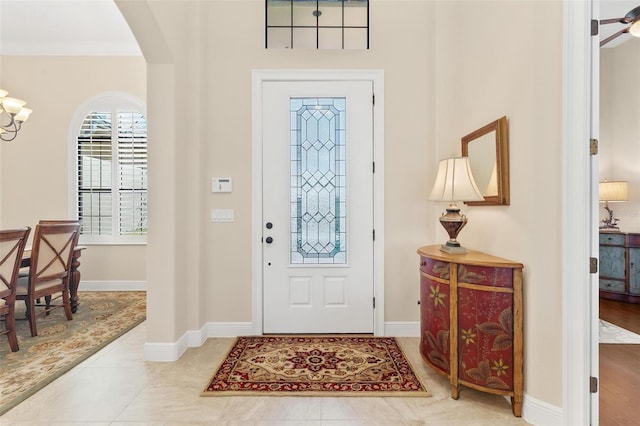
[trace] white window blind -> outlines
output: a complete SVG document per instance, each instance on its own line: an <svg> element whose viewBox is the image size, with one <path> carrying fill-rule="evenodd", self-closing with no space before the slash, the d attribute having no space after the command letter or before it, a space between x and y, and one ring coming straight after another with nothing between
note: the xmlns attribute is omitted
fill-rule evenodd
<svg viewBox="0 0 640 426"><path fill-rule="evenodd" d="M82 234L99 235L111 235L113 231L112 212L112 160L113 156L111 114L110 112L93 112L88 114L82 123L78 140L78 218L82 221Z"/></svg>
<svg viewBox="0 0 640 426"><path fill-rule="evenodd" d="M147 228L147 146L146 121L141 114L133 112L117 112L118 136L118 168L119 210L118 214L120 235L145 235Z"/></svg>
<svg viewBox="0 0 640 426"><path fill-rule="evenodd" d="M120 237L146 235L147 225L147 125L145 117L137 111L97 111L87 114L82 123L77 141L77 186L78 190L77 207L78 217L82 224L81 235L91 237L112 237L107 240L117 242Z"/></svg>

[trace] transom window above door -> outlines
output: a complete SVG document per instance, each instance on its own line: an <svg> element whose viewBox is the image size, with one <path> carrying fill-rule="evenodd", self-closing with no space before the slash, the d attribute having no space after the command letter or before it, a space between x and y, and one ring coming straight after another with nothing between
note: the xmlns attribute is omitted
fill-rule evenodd
<svg viewBox="0 0 640 426"><path fill-rule="evenodd" d="M369 49L369 0L266 0L266 48L303 49Z"/></svg>

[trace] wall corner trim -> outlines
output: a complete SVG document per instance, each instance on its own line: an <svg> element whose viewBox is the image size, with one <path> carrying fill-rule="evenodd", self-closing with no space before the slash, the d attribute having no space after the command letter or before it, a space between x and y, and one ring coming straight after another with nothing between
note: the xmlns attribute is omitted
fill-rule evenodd
<svg viewBox="0 0 640 426"><path fill-rule="evenodd" d="M233 338L240 336L254 335L254 324L250 322L208 322L199 329L195 330L189 330L182 335L176 342L166 342L162 343L148 342L144 343L144 361L170 362L177 361L186 351L190 347L200 347L209 338Z"/></svg>

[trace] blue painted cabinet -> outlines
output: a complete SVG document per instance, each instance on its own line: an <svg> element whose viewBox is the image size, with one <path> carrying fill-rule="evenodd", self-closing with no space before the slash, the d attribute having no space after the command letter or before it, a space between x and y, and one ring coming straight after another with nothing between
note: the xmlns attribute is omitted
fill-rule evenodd
<svg viewBox="0 0 640 426"><path fill-rule="evenodd" d="M599 281L600 297L634 303L640 303L640 234L613 232L601 232L599 240L600 244Z"/></svg>
<svg viewBox="0 0 640 426"><path fill-rule="evenodd" d="M640 246L637 247L629 246L628 250L629 262L629 286L628 291L632 297L633 296L640 297Z"/></svg>

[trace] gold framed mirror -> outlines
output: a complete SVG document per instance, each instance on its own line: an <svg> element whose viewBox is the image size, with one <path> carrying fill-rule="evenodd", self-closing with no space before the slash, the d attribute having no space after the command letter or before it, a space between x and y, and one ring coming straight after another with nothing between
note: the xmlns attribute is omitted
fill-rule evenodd
<svg viewBox="0 0 640 426"><path fill-rule="evenodd" d="M484 197L483 201L464 202L468 205L509 205L509 191L508 136L507 117L504 116L478 129L462 138L462 157L469 157L470 167L478 188Z"/></svg>

